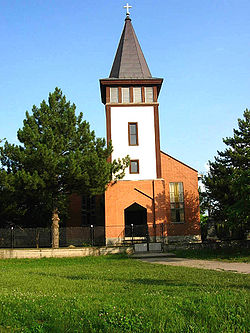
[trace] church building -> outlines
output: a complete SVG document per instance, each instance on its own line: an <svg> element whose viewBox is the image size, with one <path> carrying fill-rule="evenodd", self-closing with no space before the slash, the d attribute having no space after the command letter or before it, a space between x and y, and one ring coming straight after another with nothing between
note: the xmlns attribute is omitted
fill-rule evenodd
<svg viewBox="0 0 250 333"><path fill-rule="evenodd" d="M167 242L180 241L200 241L199 198L198 191L198 175L197 171L164 152L160 148L159 111L158 99L163 81L163 79L152 77L131 22L130 14L127 7L127 13L124 27L109 77L100 80L101 96L102 102L105 106L107 142L112 141L113 151L110 161L130 155L130 164L123 179L109 184L104 196L91 198L72 197L70 225L78 226L103 224L105 228L105 241L107 245L120 245L127 239L142 239L146 237L154 242L161 241Z"/></svg>

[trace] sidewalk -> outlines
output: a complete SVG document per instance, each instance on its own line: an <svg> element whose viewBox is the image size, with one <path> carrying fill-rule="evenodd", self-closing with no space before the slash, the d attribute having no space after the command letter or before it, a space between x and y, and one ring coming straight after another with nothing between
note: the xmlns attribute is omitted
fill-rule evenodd
<svg viewBox="0 0 250 333"><path fill-rule="evenodd" d="M222 261L208 260L201 260L182 258L177 258L174 254L170 253L135 253L130 257L137 259L144 261L144 262L161 264L166 265L177 266L194 267L192 268L210 269L220 271L228 271L236 273L250 274L250 263L226 262Z"/></svg>

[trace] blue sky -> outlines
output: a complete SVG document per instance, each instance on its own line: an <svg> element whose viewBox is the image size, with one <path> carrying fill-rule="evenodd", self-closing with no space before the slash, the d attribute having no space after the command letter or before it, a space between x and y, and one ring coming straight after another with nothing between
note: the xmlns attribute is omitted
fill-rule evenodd
<svg viewBox="0 0 250 333"><path fill-rule="evenodd" d="M163 77L164 81L159 100L160 108L161 149L201 172L205 172L205 163L215 155L217 151L225 148L221 138L232 135L232 129L237 127L237 119L242 117L245 108L250 108L250 0L130 0L132 22L153 77ZM124 24L126 0L0 0L0 34L1 38L0 67L0 138L6 138L10 142L17 143L16 132L22 125L26 110L30 111L33 105L39 105L56 86L60 87L68 99L76 104L78 112L82 111L86 119L99 137L105 137L105 110L100 98L99 79L108 77Z"/></svg>

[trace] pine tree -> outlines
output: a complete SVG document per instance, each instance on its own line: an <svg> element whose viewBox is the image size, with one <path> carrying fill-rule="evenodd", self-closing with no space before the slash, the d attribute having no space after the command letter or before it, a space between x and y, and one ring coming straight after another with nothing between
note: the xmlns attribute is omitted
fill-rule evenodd
<svg viewBox="0 0 250 333"><path fill-rule="evenodd" d="M4 146L0 147L1 177L1 197L12 198L24 215L31 203L31 208L36 211L53 212L54 219L57 214L63 214L67 209L67 203L70 193L76 193L94 195L103 193L112 178L119 179L124 176L124 171L128 164L128 157L109 163L108 158L112 152L112 146L110 142L107 147L104 139L96 138L94 131L90 130L89 123L83 120L83 114L76 115L76 106L67 101L61 90L56 88L54 92L49 94L48 104L44 99L39 107L33 106L31 115L26 111L26 118L23 123L23 128L19 130L17 135L21 145L16 145L5 142Z"/></svg>
<svg viewBox="0 0 250 333"><path fill-rule="evenodd" d="M238 129L233 130L233 137L228 137L223 140L227 147L224 151L218 151L214 162L209 161L209 165L210 169L208 175L204 177L204 182L210 202L212 208L211 215L217 223L226 225L231 232L237 231L241 230L243 234L249 227L250 215L250 173L249 169L250 165L250 112L247 108L244 113L244 119L238 119Z"/></svg>

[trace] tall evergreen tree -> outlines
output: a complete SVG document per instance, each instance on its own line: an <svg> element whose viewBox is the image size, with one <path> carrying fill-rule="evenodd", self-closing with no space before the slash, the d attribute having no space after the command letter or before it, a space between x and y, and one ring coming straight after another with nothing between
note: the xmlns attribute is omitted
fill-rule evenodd
<svg viewBox="0 0 250 333"><path fill-rule="evenodd" d="M233 137L228 137L223 140L227 147L224 151L218 151L218 156L216 156L214 162L209 161L209 170L208 175L203 178L207 193L211 206L211 215L216 222L225 224L231 231L240 230L245 231L249 228L250 216L250 137L250 112L247 108L244 113L244 119L238 119L238 129L233 130Z"/></svg>
<svg viewBox="0 0 250 333"><path fill-rule="evenodd" d="M103 193L111 179L122 179L129 160L127 157L109 164L108 158L112 152L112 146L110 142L106 147L105 139L96 138L94 131L90 130L89 123L83 120L83 114L75 115L76 106L67 101L61 90L56 88L54 92L49 94L48 104L44 99L39 107L33 106L32 113L26 112L26 118L23 123L23 128L19 130L17 135L21 145L16 145L5 142L4 146L0 147L0 155L1 169L0 178L1 182L0 191L0 196L8 204L6 210L15 214L26 214L29 209L36 211L38 216L45 212L44 217L49 212L53 212L54 216L67 210L67 201L71 193L94 195Z"/></svg>

